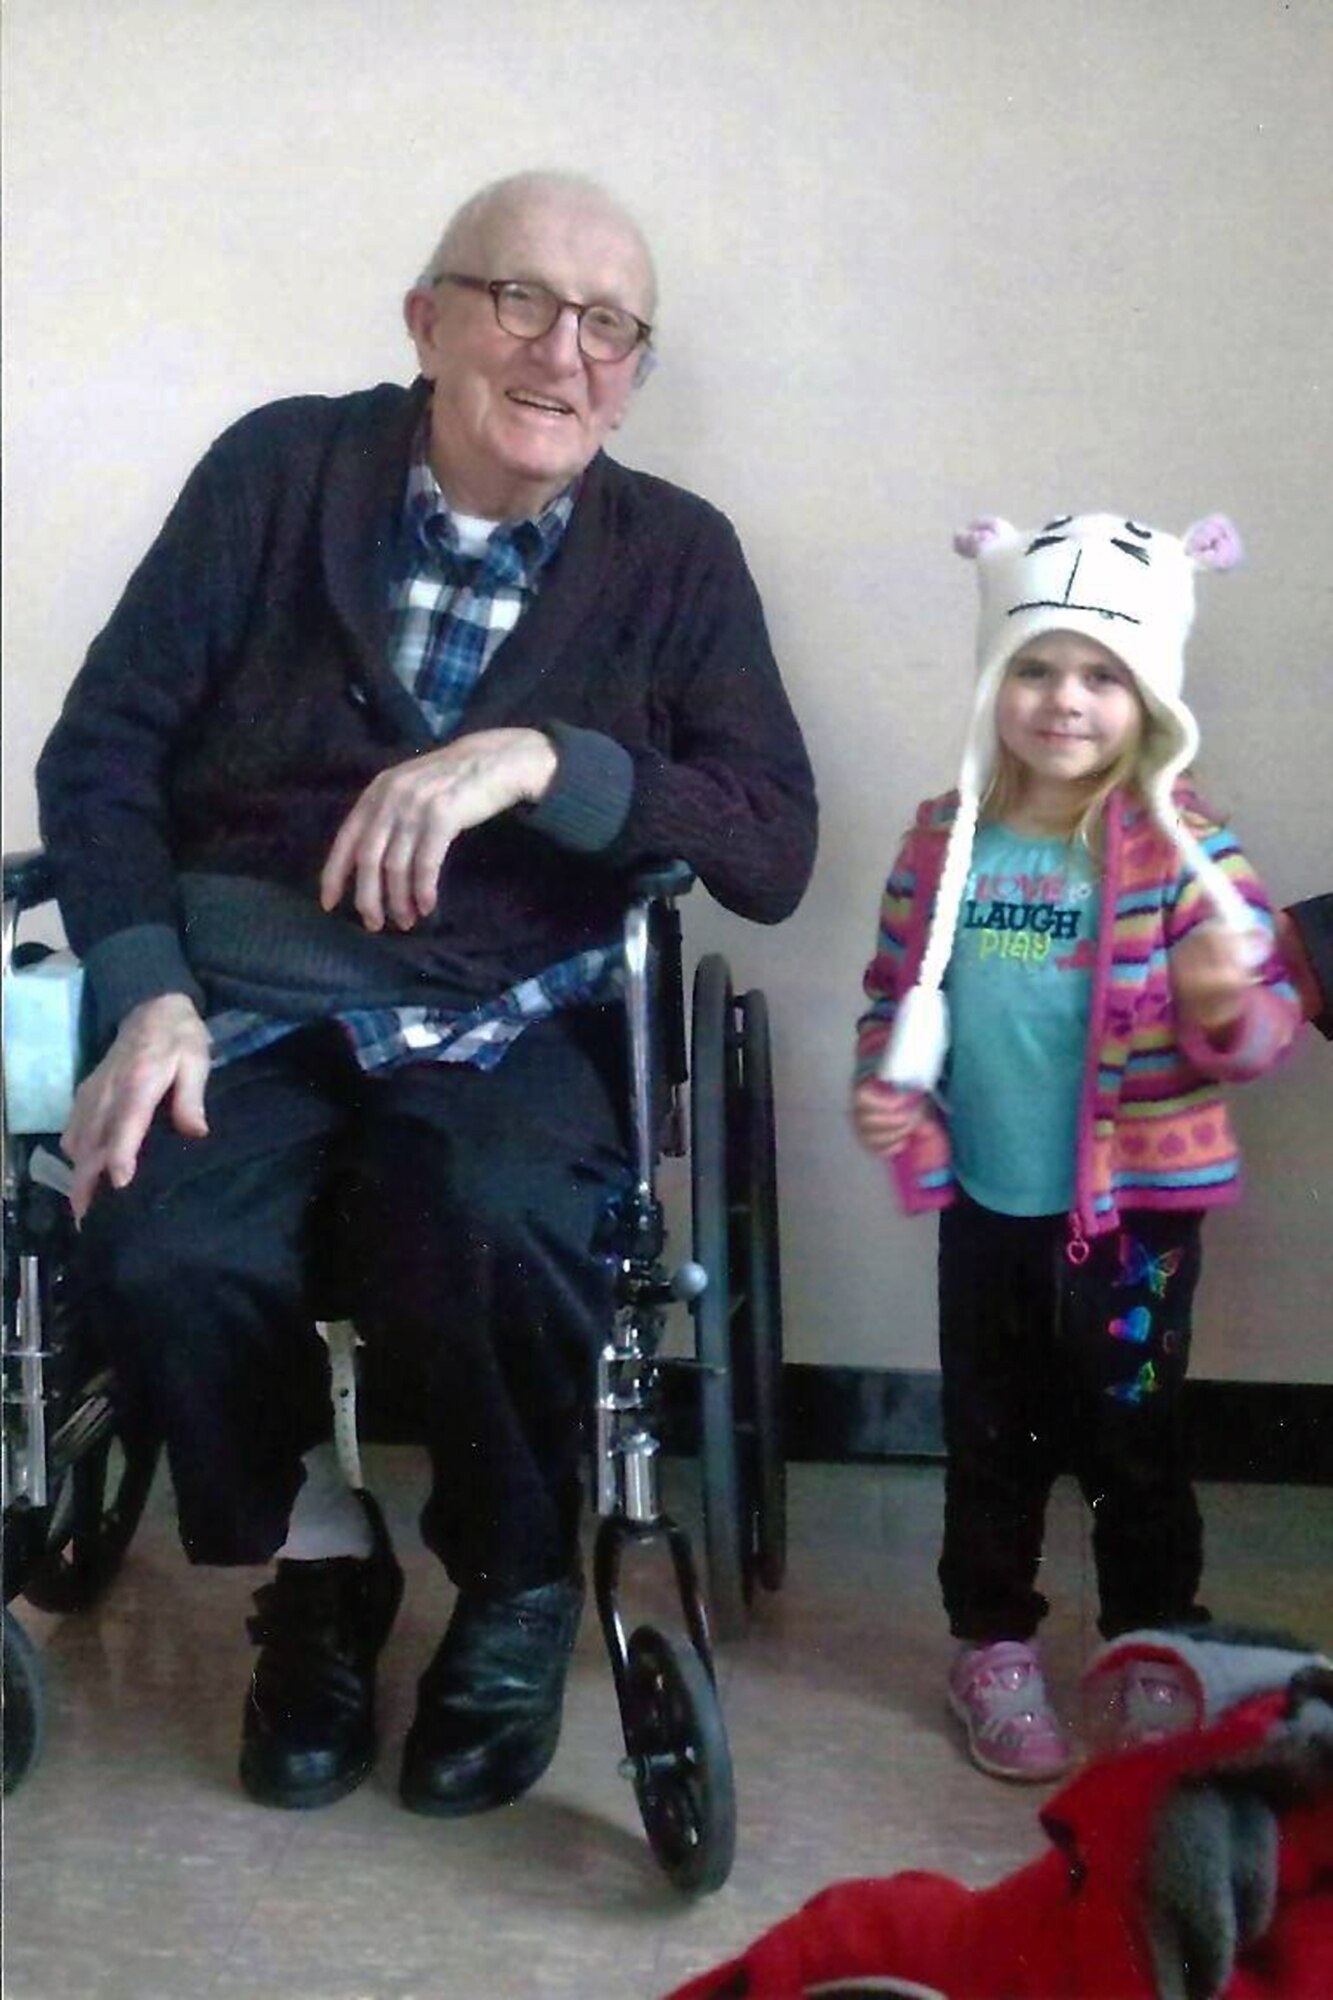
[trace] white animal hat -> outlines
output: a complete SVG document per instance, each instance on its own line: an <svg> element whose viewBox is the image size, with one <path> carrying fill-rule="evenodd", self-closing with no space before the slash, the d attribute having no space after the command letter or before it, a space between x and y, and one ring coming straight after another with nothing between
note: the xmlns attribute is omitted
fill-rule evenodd
<svg viewBox="0 0 1333 2000"><path fill-rule="evenodd" d="M981 597L973 710L959 778L959 805L951 831L926 950L915 987L903 998L880 1068L883 1079L905 1089L932 1089L948 1049L947 1007L942 990L970 865L979 807L994 774L997 746L994 707L1006 666L1018 650L1042 633L1059 630L1080 633L1107 647L1132 674L1150 719L1138 769L1149 808L1211 900L1221 923L1241 935L1255 928L1244 900L1185 828L1171 798L1175 781L1197 753L1198 725L1182 697L1185 641L1194 617L1194 571L1232 568L1241 558L1240 536L1228 519L1217 514L1195 524L1180 538L1113 515L1058 516L1033 533L991 516L978 520L953 538L956 551L977 561Z"/></svg>

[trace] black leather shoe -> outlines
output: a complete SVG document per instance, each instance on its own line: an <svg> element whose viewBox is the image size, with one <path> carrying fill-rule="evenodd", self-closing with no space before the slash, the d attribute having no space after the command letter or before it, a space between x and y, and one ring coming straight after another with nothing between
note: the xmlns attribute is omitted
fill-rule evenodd
<svg viewBox="0 0 1333 2000"><path fill-rule="evenodd" d="M376 1502L361 1492L375 1544L370 1557L278 1562L274 1579L255 1593L256 1613L248 1622L249 1635L261 1646L243 1716L240 1775L243 1788L259 1803L301 1809L330 1803L354 1789L370 1771L375 1751L374 1702L376 1664L401 1600L404 1582Z"/></svg>
<svg viewBox="0 0 1333 2000"><path fill-rule="evenodd" d="M501 1599L460 1595L442 1643L420 1682L416 1714L405 1744L400 1785L402 1801L411 1811L442 1816L464 1816L510 1803L529 1789L549 1766L559 1738L565 1681L584 1599L582 1580L565 1579Z"/></svg>

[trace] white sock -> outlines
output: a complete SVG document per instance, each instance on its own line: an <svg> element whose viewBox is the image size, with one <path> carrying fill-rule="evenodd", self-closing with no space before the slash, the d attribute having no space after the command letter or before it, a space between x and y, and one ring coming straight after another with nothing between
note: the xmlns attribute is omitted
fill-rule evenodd
<svg viewBox="0 0 1333 2000"><path fill-rule="evenodd" d="M348 1556L365 1559L372 1553L373 1544L369 1520L360 1500L346 1483L332 1442L326 1442L304 1455L305 1479L293 1507L286 1541L276 1554L279 1560L313 1561Z"/></svg>

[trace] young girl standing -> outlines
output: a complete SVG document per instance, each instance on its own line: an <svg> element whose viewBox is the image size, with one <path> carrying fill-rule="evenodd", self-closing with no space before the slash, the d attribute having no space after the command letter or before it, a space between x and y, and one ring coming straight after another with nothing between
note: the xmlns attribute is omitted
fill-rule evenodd
<svg viewBox="0 0 1333 2000"><path fill-rule="evenodd" d="M1240 1164L1217 1082L1253 1077L1272 1064L1295 1031L1299 1010L1274 948L1269 902L1229 832L1211 820L1181 776L1198 748L1198 729L1180 694L1196 567L1227 568L1240 556L1234 528L1217 516L1178 538L1114 516L1059 517L1032 534L988 518L955 539L977 563L981 594L977 685L957 793L924 803L889 875L859 1029L852 1119L862 1144L890 1160L906 1210L940 1209L939 1310L946 1483L940 1582L956 1650L948 1694L979 1767L1000 1776L1047 1781L1067 1767L1071 1747L1047 1695L1034 1636L1048 1604L1036 1587L1048 1494L1059 1473L1072 1470L1091 1509L1102 1635L1201 1618L1202 1527L1188 1472L1180 1415L1204 1211L1237 1198Z"/></svg>

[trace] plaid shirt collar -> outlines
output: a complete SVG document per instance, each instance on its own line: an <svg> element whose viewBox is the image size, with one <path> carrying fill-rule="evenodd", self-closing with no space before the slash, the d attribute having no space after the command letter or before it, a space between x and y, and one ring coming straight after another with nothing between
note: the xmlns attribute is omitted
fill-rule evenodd
<svg viewBox="0 0 1333 2000"><path fill-rule="evenodd" d="M487 572L489 580L523 590L532 589L540 573L556 553L572 515L582 475L569 483L536 517L499 523L491 532L484 556L474 556L463 549L455 518L429 461L430 415L428 407L416 432L407 480L404 517L408 546L407 567L415 567L422 557L435 564Z"/></svg>

